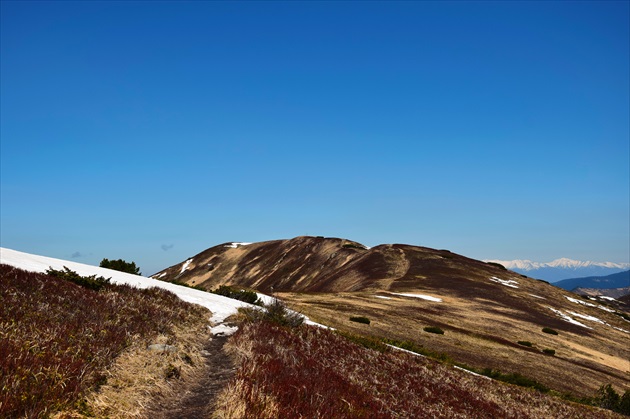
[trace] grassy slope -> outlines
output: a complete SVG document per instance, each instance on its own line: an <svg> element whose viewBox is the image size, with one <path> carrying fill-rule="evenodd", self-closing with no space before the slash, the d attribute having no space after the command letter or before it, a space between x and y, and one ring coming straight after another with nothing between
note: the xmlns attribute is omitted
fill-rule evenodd
<svg viewBox="0 0 630 419"><path fill-rule="evenodd" d="M147 343L157 341L182 346L182 342L176 340L184 329L194 330L196 334L205 327L208 310L183 302L170 292L155 288L140 290L127 286L107 286L99 292L87 289L66 281L40 274L28 272L6 265L0 265L0 386L0 417L46 417L56 412L70 409L89 413L108 412L98 416L125 417L117 412L115 403L137 405L125 408L129 414L139 410L137 404L141 400L133 396L134 386L130 384L149 380L153 383L145 393L159 392L159 380L163 381L171 374L181 374L181 359L194 360L193 354L170 355L156 363L151 360L146 350ZM126 369L141 358L143 366L131 377L123 378ZM109 391L106 401L101 394L89 392L99 387ZM126 368L116 367L114 361L128 357ZM150 377L146 368L152 364L162 371L152 371L158 377ZM114 386L125 391L111 391L112 385L116 381Z"/></svg>
<svg viewBox="0 0 630 419"><path fill-rule="evenodd" d="M592 396L602 384L610 383L621 393L630 388L630 323L624 318L601 309L601 302L571 301L565 297L580 298L542 281L531 279L497 266L468 258L446 251L406 245L382 245L367 249L346 240L314 237L297 237L293 239L257 243L236 247L218 245L160 273L160 279L182 281L210 289L225 283L240 287L252 287L260 291L273 290L285 301L314 320L342 330L397 340L411 341L432 351L448 353L455 361L480 369L488 368L528 376L559 392L568 392L580 397ZM392 295L390 292L427 294L443 299L440 303ZM436 326L446 331L439 337L423 332L426 326ZM350 317L364 316L372 320L369 326L349 321ZM584 323L584 327L564 321L560 313ZM545 326L560 331L554 336L541 332ZM532 347L519 346L518 341L531 341ZM555 356L547 356L542 350L555 350ZM378 299L374 295L386 296L392 299Z"/></svg>
<svg viewBox="0 0 630 419"><path fill-rule="evenodd" d="M295 329L283 328L268 322L247 323L229 342L229 349L241 364L236 376L221 396L217 417L246 418L302 417L321 418L388 418L403 417L426 418L517 418L595 418L618 417L614 413L586 406L573 404L530 390L501 383L455 369L426 358L399 352L379 352L361 347L333 332L319 328L304 326Z"/></svg>

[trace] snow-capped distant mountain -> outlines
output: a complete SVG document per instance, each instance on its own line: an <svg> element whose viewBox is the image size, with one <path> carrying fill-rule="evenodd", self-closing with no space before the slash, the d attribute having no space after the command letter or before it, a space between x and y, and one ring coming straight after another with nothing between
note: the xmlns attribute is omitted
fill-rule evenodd
<svg viewBox="0 0 630 419"><path fill-rule="evenodd" d="M589 261L579 261L566 258L561 258L550 262L536 262L528 260L515 260L511 261L491 260L486 260L486 262L491 262L498 263L504 266L508 269L524 274L534 278L543 279L552 282L570 278L594 276L604 276L630 269L630 263L597 262Z"/></svg>

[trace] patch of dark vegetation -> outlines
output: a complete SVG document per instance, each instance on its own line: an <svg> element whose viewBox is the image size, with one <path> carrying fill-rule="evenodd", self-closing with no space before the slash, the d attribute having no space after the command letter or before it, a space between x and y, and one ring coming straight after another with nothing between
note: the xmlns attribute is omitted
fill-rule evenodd
<svg viewBox="0 0 630 419"><path fill-rule="evenodd" d="M507 268L501 264L494 262L486 262L487 264L498 268L502 270L507 271Z"/></svg>
<svg viewBox="0 0 630 419"><path fill-rule="evenodd" d="M366 250L365 247L362 246L357 244L351 243L344 243L342 246L342 248L348 248L353 249Z"/></svg>
<svg viewBox="0 0 630 419"><path fill-rule="evenodd" d="M429 327L424 327L424 329L423 330L429 333L440 334L444 334L444 330L439 327L433 326L427 326Z"/></svg>
<svg viewBox="0 0 630 419"><path fill-rule="evenodd" d="M264 304L259 308L252 307L242 308L239 309L239 313L243 316L244 320L250 322L270 322L282 326L294 328L302 325L304 318L300 313L288 309L282 301L274 298L274 300L269 304Z"/></svg>
<svg viewBox="0 0 630 419"><path fill-rule="evenodd" d="M547 393L551 390L548 387L540 383L535 380L522 375L518 373L504 373L498 370L487 368L477 372L485 376L495 379L499 381L505 382L523 387L532 388L543 393Z"/></svg>
<svg viewBox="0 0 630 419"><path fill-rule="evenodd" d="M622 397L617 393L610 383L605 385L601 386L596 397L596 405L603 408L628 416L630 416L630 390L626 390Z"/></svg>
<svg viewBox="0 0 630 419"><path fill-rule="evenodd" d="M556 351L553 349L543 349L542 351L544 354L554 356Z"/></svg>
<svg viewBox="0 0 630 419"><path fill-rule="evenodd" d="M353 316L355 317L350 317L350 321L369 325L371 322L369 318L362 316Z"/></svg>
<svg viewBox="0 0 630 419"><path fill-rule="evenodd" d="M518 341L517 343L520 345L530 347L534 346L533 345L531 342L527 341Z"/></svg>
<svg viewBox="0 0 630 419"><path fill-rule="evenodd" d="M115 260L111 260L104 258L100 263L100 267L106 268L123 272L137 275L141 275L140 268L136 266L135 262L127 262L121 259Z"/></svg>
<svg viewBox="0 0 630 419"><path fill-rule="evenodd" d="M242 289L240 289L225 285L222 285L214 290L210 291L215 294L223 296L241 301L252 304L258 305L262 305L262 302L259 298L256 292Z"/></svg>
<svg viewBox="0 0 630 419"><path fill-rule="evenodd" d="M111 278L105 278L101 276L91 275L93 276L82 276L75 272L64 266L62 270L56 270L51 267L46 271L46 275L71 282L82 287L96 291L98 291L110 284Z"/></svg>
<svg viewBox="0 0 630 419"><path fill-rule="evenodd" d="M173 326L206 315L206 309L181 301L175 294L159 288L139 289L125 285L104 284L91 277L83 277L67 269L48 275L29 272L6 265L0 265L0 371L0 417L12 418L23 417L35 418L52 416L56 412L67 408L86 409L82 395L106 381L105 371L119 353L133 342L148 340L159 334L170 335ZM87 416L92 414L88 411L83 411Z"/></svg>
<svg viewBox="0 0 630 419"><path fill-rule="evenodd" d="M549 334L556 335L558 335L558 333L557 331L553 329L548 327L544 327L542 330L542 332Z"/></svg>
<svg viewBox="0 0 630 419"><path fill-rule="evenodd" d="M171 280L168 281L171 283L181 286L207 292L200 284L195 285L191 285L185 282L175 279Z"/></svg>
<svg viewBox="0 0 630 419"><path fill-rule="evenodd" d="M630 321L630 315L629 315L626 313L621 312L617 311L616 311L612 314L615 314L623 318L628 321Z"/></svg>

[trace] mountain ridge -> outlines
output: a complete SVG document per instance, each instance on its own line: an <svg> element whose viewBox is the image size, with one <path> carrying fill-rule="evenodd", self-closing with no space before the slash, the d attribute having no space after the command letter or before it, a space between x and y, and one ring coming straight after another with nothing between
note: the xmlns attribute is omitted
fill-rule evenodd
<svg viewBox="0 0 630 419"><path fill-rule="evenodd" d="M580 261L567 258L561 258L548 262L537 262L529 260L484 260L487 262L498 263L509 269L522 274L552 282L556 282L561 280L578 277L597 276L603 276L620 272L624 270L630 269L630 263L601 262L587 261Z"/></svg>

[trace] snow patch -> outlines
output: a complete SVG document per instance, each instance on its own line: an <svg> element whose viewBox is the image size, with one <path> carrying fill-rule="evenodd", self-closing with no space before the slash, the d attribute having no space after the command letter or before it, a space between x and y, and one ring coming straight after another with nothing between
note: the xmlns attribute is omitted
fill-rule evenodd
<svg viewBox="0 0 630 419"><path fill-rule="evenodd" d="M591 303L586 302L578 299L567 296L565 296L566 299L570 301L575 303L580 304L591 307L596 307L596 305Z"/></svg>
<svg viewBox="0 0 630 419"><path fill-rule="evenodd" d="M229 326L224 324L220 324L218 325L210 328L211 333L215 336L230 336L234 334L238 329L238 327L234 326Z"/></svg>
<svg viewBox="0 0 630 419"><path fill-rule="evenodd" d="M600 309L611 313L615 313L616 311L607 307L601 305L597 305L590 303L577 299L567 296L565 296L565 298L572 302L583 305Z"/></svg>
<svg viewBox="0 0 630 419"><path fill-rule="evenodd" d="M531 296L539 299L545 299L547 298L543 297L536 295L532 294L528 294Z"/></svg>
<svg viewBox="0 0 630 419"><path fill-rule="evenodd" d="M237 313L239 307L253 307L252 305L239 301L207 292L162 281L155 279L104 268L68 261L25 253L0 247L0 263L9 265L32 272L44 273L50 268L61 270L65 266L83 276L95 275L110 278L113 284L125 284L143 289L153 287L162 288L172 292L185 301L208 308L212 313L210 320L215 325L221 323L228 317Z"/></svg>
<svg viewBox="0 0 630 419"><path fill-rule="evenodd" d="M566 311L570 314L576 317L578 317L587 320L597 322L603 324L608 324L606 323L600 319L593 316L586 315L570 311Z"/></svg>
<svg viewBox="0 0 630 419"><path fill-rule="evenodd" d="M435 302L441 302L444 301L440 298L435 297L422 294L401 293L391 293L389 294L395 295L409 297L422 299Z"/></svg>
<svg viewBox="0 0 630 419"><path fill-rule="evenodd" d="M401 351L409 354L421 357L426 358L426 356L415 352L398 347L390 344L387 344L385 345L395 350Z"/></svg>
<svg viewBox="0 0 630 419"><path fill-rule="evenodd" d="M247 242L234 242L224 245L224 247L232 248L236 248L240 246L246 246L251 244L253 243Z"/></svg>
<svg viewBox="0 0 630 419"><path fill-rule="evenodd" d="M378 295L373 296L376 298L377 298L389 300L393 299L390 297Z"/></svg>
<svg viewBox="0 0 630 419"><path fill-rule="evenodd" d="M582 323L563 313L559 310L554 309L550 307L548 307L549 309L558 315L564 320L568 322L588 329L592 329L592 328Z"/></svg>
<svg viewBox="0 0 630 419"><path fill-rule="evenodd" d="M180 275L185 272L188 268L190 264L193 260L193 258L186 260L183 265L180 272Z"/></svg>
<svg viewBox="0 0 630 419"><path fill-rule="evenodd" d="M514 280L503 280L499 278L496 277L492 277L491 276L490 281L501 284L505 286L511 287L514 288L520 288L517 286L518 282Z"/></svg>
<svg viewBox="0 0 630 419"><path fill-rule="evenodd" d="M626 333L630 334L630 331L628 331L624 329L613 326L612 325L613 329Z"/></svg>
<svg viewBox="0 0 630 419"><path fill-rule="evenodd" d="M600 297L599 295L599 298L611 301L616 301L616 299L612 297L606 296L601 295Z"/></svg>
<svg viewBox="0 0 630 419"><path fill-rule="evenodd" d="M458 369L466 372L473 375L484 378L490 380L492 380L492 378L474 372L458 366L454 366L455 369Z"/></svg>

